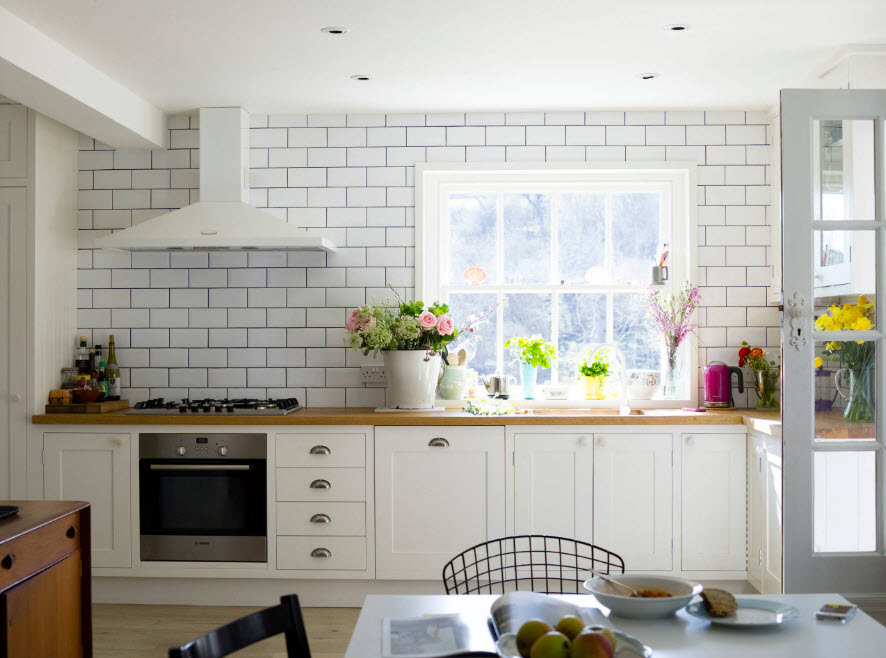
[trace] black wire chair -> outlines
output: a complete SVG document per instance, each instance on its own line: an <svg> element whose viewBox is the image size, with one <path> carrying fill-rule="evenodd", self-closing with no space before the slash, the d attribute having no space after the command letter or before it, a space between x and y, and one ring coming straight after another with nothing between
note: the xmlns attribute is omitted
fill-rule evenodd
<svg viewBox="0 0 886 658"><path fill-rule="evenodd" d="M286 647L289 658L311 658L306 632L297 595L281 596L281 603L277 605L243 617L202 636L181 647L176 647L169 650L169 658L221 658L262 640L281 633L285 634Z"/></svg>
<svg viewBox="0 0 886 658"><path fill-rule="evenodd" d="M543 535L517 535L490 540L469 548L452 559L443 568L443 582L447 594L503 594L508 591L525 590L549 594L584 594L582 583L591 576L590 569L606 573L624 573L624 561L619 555L589 543L573 539Z"/></svg>

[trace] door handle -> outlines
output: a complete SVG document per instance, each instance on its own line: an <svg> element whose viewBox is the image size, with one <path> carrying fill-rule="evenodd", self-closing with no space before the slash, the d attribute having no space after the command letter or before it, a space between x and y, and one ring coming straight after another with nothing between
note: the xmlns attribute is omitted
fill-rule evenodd
<svg viewBox="0 0 886 658"><path fill-rule="evenodd" d="M314 514L310 519L310 523L321 523L326 524L331 522L331 518L327 514L321 513L319 514Z"/></svg>
<svg viewBox="0 0 886 658"><path fill-rule="evenodd" d="M450 445L449 441L442 437L437 437L430 440L428 444L429 447L449 447Z"/></svg>
<svg viewBox="0 0 886 658"><path fill-rule="evenodd" d="M695 444L695 440L693 437L689 436L690 437L686 437L686 443L687 447L693 447Z"/></svg>
<svg viewBox="0 0 886 658"><path fill-rule="evenodd" d="M70 539L73 539L76 535L77 531L75 527L76 526L71 526L67 529L66 533L66 537Z"/></svg>
<svg viewBox="0 0 886 658"><path fill-rule="evenodd" d="M311 552L310 556L317 558L328 558L333 556L330 550L326 548L320 547L321 548L316 548Z"/></svg>
<svg viewBox="0 0 886 658"><path fill-rule="evenodd" d="M310 488L315 489L331 489L331 485L330 482L324 479L318 479L311 482Z"/></svg>
<svg viewBox="0 0 886 658"><path fill-rule="evenodd" d="M330 455L331 453L330 448L324 445L316 445L310 449L309 453L313 455Z"/></svg>
<svg viewBox="0 0 886 658"><path fill-rule="evenodd" d="M602 447L606 447L607 443L606 439L601 437L597 438L595 442L597 446Z"/></svg>

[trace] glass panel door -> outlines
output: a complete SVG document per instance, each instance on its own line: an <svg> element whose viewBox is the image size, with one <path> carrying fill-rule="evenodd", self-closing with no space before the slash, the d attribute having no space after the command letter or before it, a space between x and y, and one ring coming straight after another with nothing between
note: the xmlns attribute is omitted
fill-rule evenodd
<svg viewBox="0 0 886 658"><path fill-rule="evenodd" d="M781 96L783 237L784 349L785 384L783 413L784 487L784 588L786 592L882 592L886 587L884 496L884 424L886 420L886 367L884 363L886 309L880 296L884 284L886 245L884 118L886 114L886 91L783 91Z"/></svg>

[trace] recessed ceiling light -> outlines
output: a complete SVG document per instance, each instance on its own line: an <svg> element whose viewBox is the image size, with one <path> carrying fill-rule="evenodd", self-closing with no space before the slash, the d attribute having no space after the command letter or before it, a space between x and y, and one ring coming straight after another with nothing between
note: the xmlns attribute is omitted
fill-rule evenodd
<svg viewBox="0 0 886 658"><path fill-rule="evenodd" d="M333 35L343 35L349 32L349 28L336 26L329 26L321 29L321 33L322 32Z"/></svg>
<svg viewBox="0 0 886 658"><path fill-rule="evenodd" d="M660 73L649 72L645 72L647 73L643 73L639 74L639 77L643 80L652 80L660 77Z"/></svg>
<svg viewBox="0 0 886 658"><path fill-rule="evenodd" d="M686 24L669 24L671 25L666 25L664 29L670 31L674 32L678 32L687 31L690 27Z"/></svg>
<svg viewBox="0 0 886 658"><path fill-rule="evenodd" d="M350 79L363 82L371 80L371 76L367 74L356 74L350 76Z"/></svg>

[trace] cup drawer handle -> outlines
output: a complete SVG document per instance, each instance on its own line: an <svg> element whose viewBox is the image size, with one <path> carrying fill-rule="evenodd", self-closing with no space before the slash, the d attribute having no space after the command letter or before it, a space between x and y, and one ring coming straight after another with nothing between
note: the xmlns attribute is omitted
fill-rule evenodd
<svg viewBox="0 0 886 658"><path fill-rule="evenodd" d="M0 561L0 566L5 570L10 570L15 562L15 556L12 554L6 554Z"/></svg>
<svg viewBox="0 0 886 658"><path fill-rule="evenodd" d="M437 437L430 440L428 446L431 447L449 447L450 445L449 441L445 438L441 437Z"/></svg>
<svg viewBox="0 0 886 658"><path fill-rule="evenodd" d="M65 533L67 538L72 539L76 537L77 531L75 527L74 526L70 526Z"/></svg>
<svg viewBox="0 0 886 658"><path fill-rule="evenodd" d="M311 482L310 488L315 489L331 489L331 485L329 481L324 479L318 479Z"/></svg>
<svg viewBox="0 0 886 658"><path fill-rule="evenodd" d="M331 522L331 518L327 514L321 513L319 514L314 514L310 519L310 523L321 523L326 524Z"/></svg>
<svg viewBox="0 0 886 658"><path fill-rule="evenodd" d="M331 453L330 448L324 445L315 445L310 449L309 453L313 455L330 455Z"/></svg>
<svg viewBox="0 0 886 658"><path fill-rule="evenodd" d="M310 556L316 558L327 558L332 557L332 553L329 549L320 547L322 548L316 548L311 552Z"/></svg>

